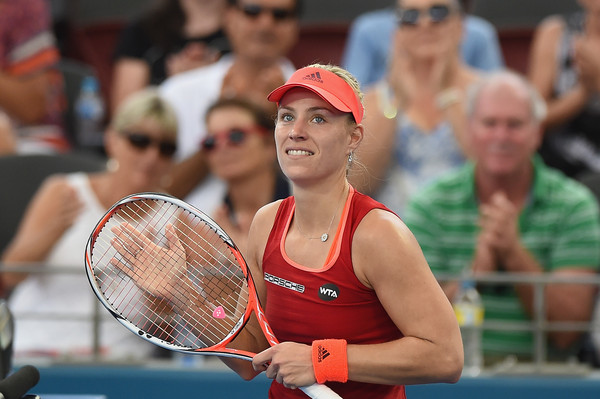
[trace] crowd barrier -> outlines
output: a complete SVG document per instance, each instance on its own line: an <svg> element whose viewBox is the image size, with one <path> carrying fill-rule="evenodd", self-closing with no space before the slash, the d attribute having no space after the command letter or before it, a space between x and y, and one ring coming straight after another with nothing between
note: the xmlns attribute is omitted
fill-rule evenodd
<svg viewBox="0 0 600 399"><path fill-rule="evenodd" d="M82 395L109 399L132 398L245 398L266 398L270 381L263 374L249 382L243 380L215 358L189 364L176 357L169 360L151 360L134 364L110 363L94 358L85 360L73 358L35 361L19 364L24 359L15 359L15 369L24 364L31 364L39 368L42 379L32 392L53 399L67 399ZM407 386L407 396L421 399L436 398L453 399L466 398L555 399L561 398L600 399L600 369L592 369L587 365L575 363L550 364L546 358L546 332L561 330L600 331L597 320L591 323L555 323L545 320L545 304L544 287L549 284L593 284L600 287L600 276L570 277L563 276L498 273L476 278L481 284L514 283L528 283L534 286L535 307L531 321L500 326L487 321L482 328L506 328L531 330L534 334L535 355L532 363L524 364L506 362L496 367L485 369L479 377L464 377L456 384L438 384ZM20 271L27 272L40 271L39 265L32 264L19 267ZM0 272L16 269L0 264ZM51 272L62 273L73 273L67 269L56 269ZM440 281L457 278L450 276L437 276ZM49 272L42 267L41 272Z"/></svg>
<svg viewBox="0 0 600 399"><path fill-rule="evenodd" d="M32 392L38 394L43 399L45 395L102 395L107 399L163 399L170 398L219 399L266 399L270 381L263 374L250 381L245 381L230 370L207 370L151 367L95 366L56 365L48 367L40 367L41 380ZM592 374L584 376L559 377L555 376L483 376L471 378L464 377L457 384L435 384L407 386L407 398L430 399L462 399L469 398L504 399L562 399L566 398L589 399L598 399L600 395L600 376Z"/></svg>

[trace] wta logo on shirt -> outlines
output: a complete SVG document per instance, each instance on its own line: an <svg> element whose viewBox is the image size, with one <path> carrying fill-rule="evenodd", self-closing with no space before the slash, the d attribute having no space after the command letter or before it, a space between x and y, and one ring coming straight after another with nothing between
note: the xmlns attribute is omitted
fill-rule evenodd
<svg viewBox="0 0 600 399"><path fill-rule="evenodd" d="M304 293L305 289L304 285L292 282L276 276L272 275L268 273L264 273L264 280L268 282L279 286L285 288L301 293Z"/></svg>
<svg viewBox="0 0 600 399"><path fill-rule="evenodd" d="M319 287L318 295L321 300L326 301L332 301L338 298L340 293L339 289L336 285L331 283L327 283Z"/></svg>

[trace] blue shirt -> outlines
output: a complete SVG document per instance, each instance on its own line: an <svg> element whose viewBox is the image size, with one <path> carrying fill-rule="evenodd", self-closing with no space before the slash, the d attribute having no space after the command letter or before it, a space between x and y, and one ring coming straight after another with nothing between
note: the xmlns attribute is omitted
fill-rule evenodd
<svg viewBox="0 0 600 399"><path fill-rule="evenodd" d="M387 8L366 13L356 18L350 28L346 45L342 60L342 65L357 78L364 88L385 77L393 34L397 26L395 8ZM471 67L487 71L504 67L504 62L496 30L492 24L478 16L466 15L464 21L464 36L461 46L461 53L464 60Z"/></svg>

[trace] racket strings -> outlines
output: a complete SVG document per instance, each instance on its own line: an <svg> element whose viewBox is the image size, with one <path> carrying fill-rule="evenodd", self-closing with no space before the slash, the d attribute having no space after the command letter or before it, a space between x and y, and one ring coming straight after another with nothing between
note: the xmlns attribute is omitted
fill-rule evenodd
<svg viewBox="0 0 600 399"><path fill-rule="evenodd" d="M143 324L130 315L130 319L135 322L140 326L138 327L145 327L147 323ZM193 314L190 316L195 317L197 316L197 314ZM186 318L187 319L191 318L189 317L189 313ZM160 317L158 318L164 320L164 317ZM173 328L173 326L171 326L171 331ZM188 339L189 337L189 336L185 338ZM214 245L211 246L214 247ZM153 333L156 334L156 332ZM150 324L151 326L151 323Z"/></svg>
<svg viewBox="0 0 600 399"><path fill-rule="evenodd" d="M130 202L118 208L98 235L92 254L92 262L96 279L106 299L120 315L145 333L179 346L190 348L201 348L215 345L230 336L243 315L247 305L249 293L246 278L231 249L207 221L173 204L151 203L147 200ZM152 257L167 247L164 231L165 226L170 223L174 225L186 255L186 266L185 277L190 281L186 284L179 284L175 296L190 300L199 296L203 299L203 306L190 306L180 314L174 314L172 306L165 300L149 294L136 285L136 281L147 281L162 275L155 273L146 273L130 264L124 255L118 252L111 243L116 237L111 228L127 222L155 245L151 250L139 240L128 240L116 239L127 253L134 257L141 251ZM168 278L177 278L170 269L160 278L150 284L165 289L170 287L167 282ZM177 261L166 257L161 266L168 267ZM113 259L118 259L119 267L112 266ZM134 274L134 278L129 277L128 273Z"/></svg>

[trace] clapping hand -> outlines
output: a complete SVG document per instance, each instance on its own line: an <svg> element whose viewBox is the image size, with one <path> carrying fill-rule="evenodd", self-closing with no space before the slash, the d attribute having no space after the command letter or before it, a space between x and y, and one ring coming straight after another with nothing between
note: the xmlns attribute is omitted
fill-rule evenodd
<svg viewBox="0 0 600 399"><path fill-rule="evenodd" d="M177 291L177 285L184 281L181 276L186 273L186 260L184 247L177 236L174 226L170 224L165 227L165 236L167 240L167 246L163 247L155 243L128 223L123 223L110 229L116 235L110 243L120 255L120 259L116 257L112 259L110 263L126 274L139 287L154 296L174 301L174 296Z"/></svg>
<svg viewBox="0 0 600 399"><path fill-rule="evenodd" d="M480 217L479 222L481 230L477 239L477 245L475 259L473 266L474 272L489 272L498 271L500 265L504 264L510 255L516 251L520 246L519 225L519 210L507 197L503 192L498 192L493 194L489 202L480 206Z"/></svg>
<svg viewBox="0 0 600 399"><path fill-rule="evenodd" d="M172 76L187 71L208 65L214 63L219 59L220 55L219 51L203 43L190 43L179 52L169 56L166 61L167 76Z"/></svg>

